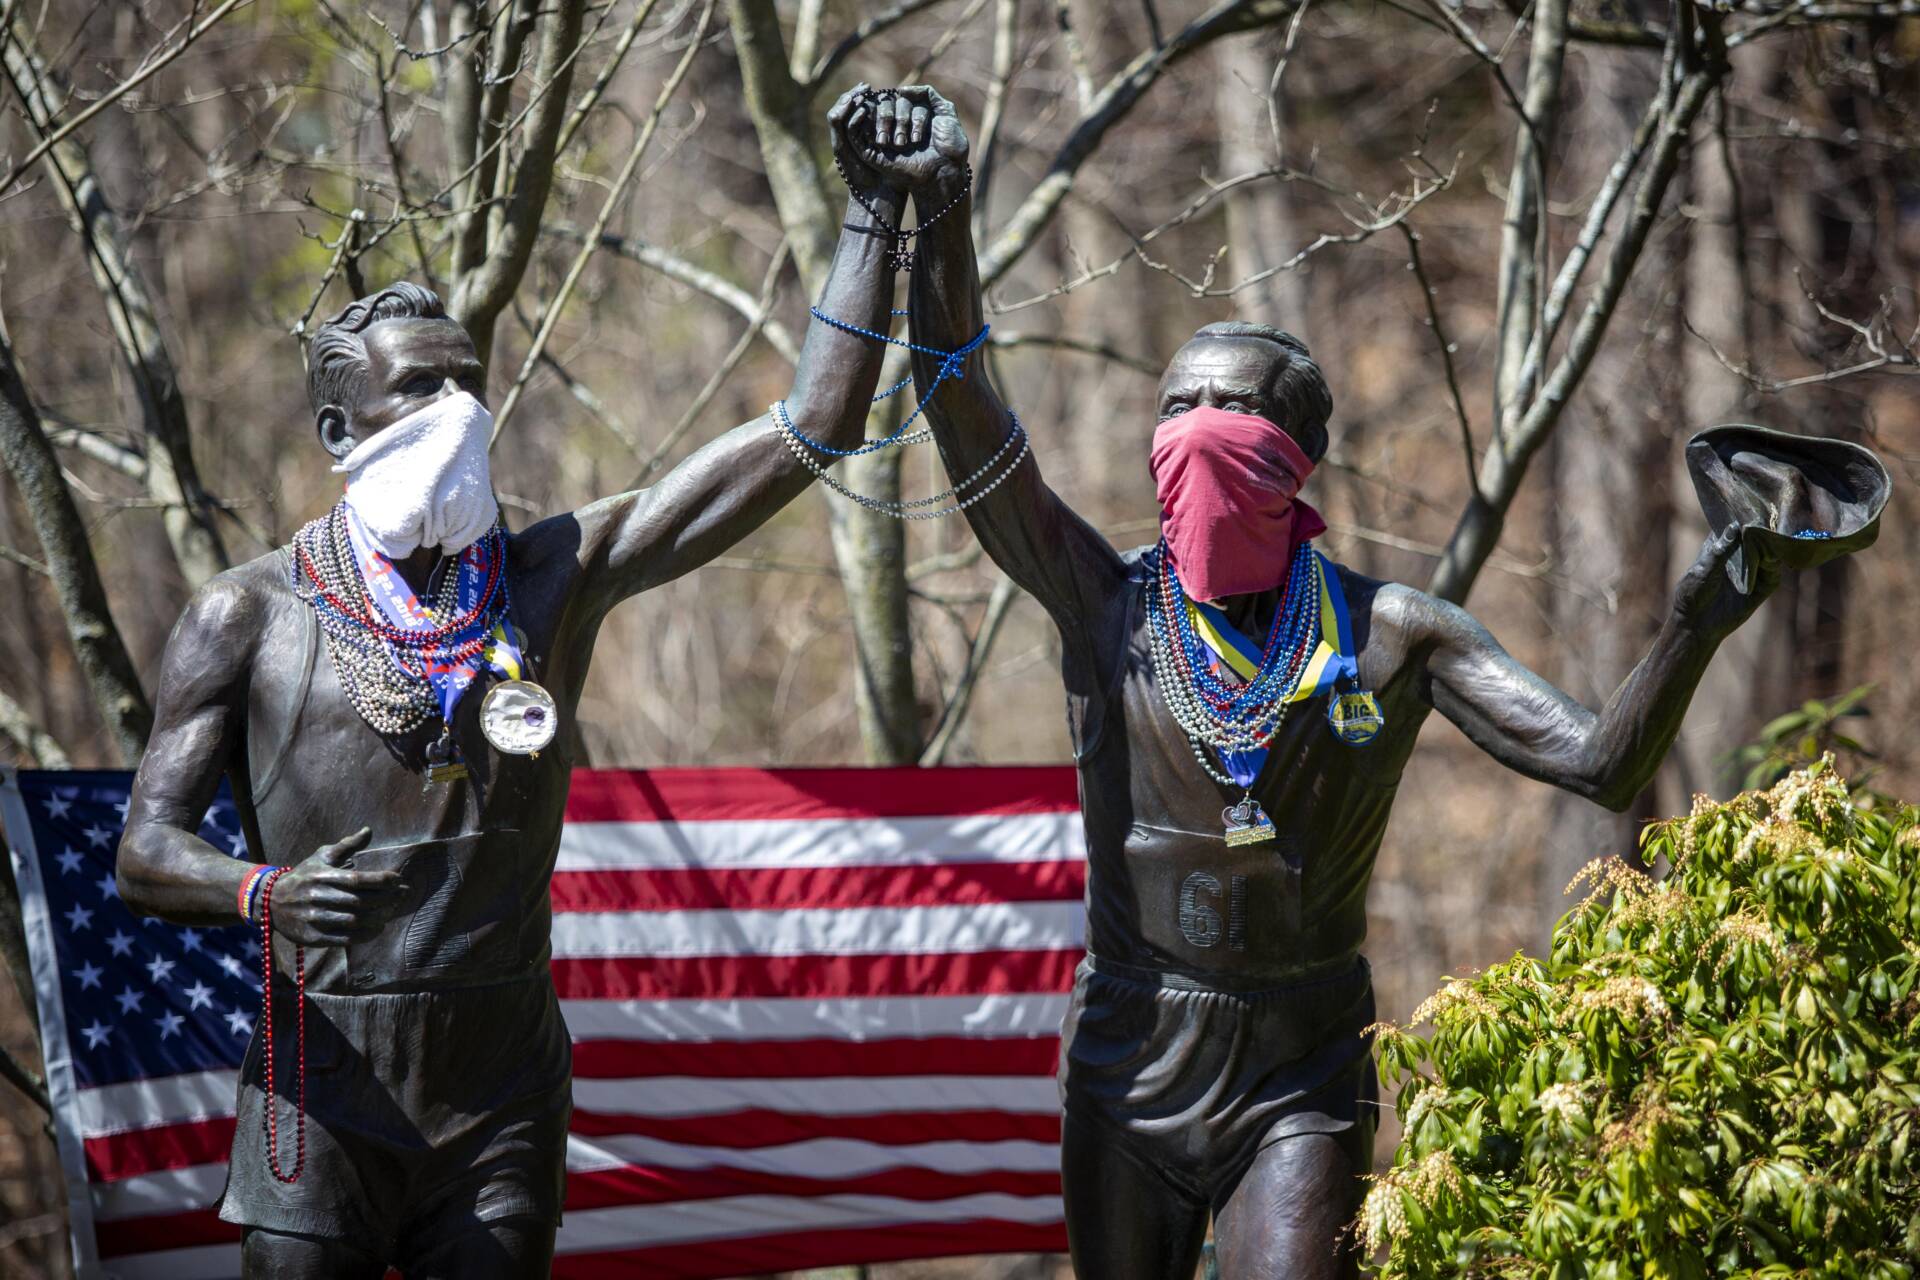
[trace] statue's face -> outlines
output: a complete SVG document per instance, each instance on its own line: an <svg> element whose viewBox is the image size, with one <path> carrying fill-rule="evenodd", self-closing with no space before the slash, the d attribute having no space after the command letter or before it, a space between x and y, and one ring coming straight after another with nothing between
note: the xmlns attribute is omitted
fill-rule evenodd
<svg viewBox="0 0 1920 1280"><path fill-rule="evenodd" d="M485 402L484 371L465 328L450 319L425 320L408 318L378 321L363 333L369 369L357 404L321 408L318 425L323 444L334 457L343 457L367 438L437 400L464 391Z"/></svg>
<svg viewBox="0 0 1920 1280"><path fill-rule="evenodd" d="M1307 448L1288 424L1274 417L1279 407L1272 398L1273 384L1289 358L1276 344L1259 337L1203 337L1189 342L1176 353L1163 375L1160 385L1157 416L1161 422L1197 407L1210 407L1230 412L1254 414L1275 420L1303 449Z"/></svg>

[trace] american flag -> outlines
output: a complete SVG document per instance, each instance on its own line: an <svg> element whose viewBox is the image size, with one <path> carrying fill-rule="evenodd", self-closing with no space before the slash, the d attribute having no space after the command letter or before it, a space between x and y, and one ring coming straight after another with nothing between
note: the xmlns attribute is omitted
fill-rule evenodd
<svg viewBox="0 0 1920 1280"><path fill-rule="evenodd" d="M575 1047L567 1201L554 1275L697 1280L894 1259L1064 1249L1054 1064L1072 970L1083 951L1084 845L1072 769L1042 768L576 771L552 884L554 977ZM239 1231L214 1216L232 1138L237 1069L259 1008L259 940L249 928L185 929L132 916L114 893L113 862L131 786L127 773L0 771L0 809L20 886L81 1274L170 1279L237 1275ZM217 847L246 856L233 806L223 791L201 831Z"/></svg>

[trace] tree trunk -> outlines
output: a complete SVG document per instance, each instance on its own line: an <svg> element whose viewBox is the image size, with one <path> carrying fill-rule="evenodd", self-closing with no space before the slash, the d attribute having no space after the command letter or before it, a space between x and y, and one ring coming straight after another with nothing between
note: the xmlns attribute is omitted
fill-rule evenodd
<svg viewBox="0 0 1920 1280"><path fill-rule="evenodd" d="M123 764L137 761L152 726L152 713L111 613L85 528L28 391L18 371L10 342L0 335L0 457L15 479L38 535L76 653Z"/></svg>
<svg viewBox="0 0 1920 1280"><path fill-rule="evenodd" d="M847 600L853 632L856 706L863 746L870 764L911 764L918 758L922 729L915 693L908 611L904 522L827 495L833 548ZM824 284L838 235L838 201L831 198L819 160L821 107L795 80L772 0L729 0L728 13L745 91L775 202L807 296L816 298ZM896 450L880 450L839 464L840 479L850 488L884 502L900 501L900 459ZM897 399L878 405L867 423L869 437L886 436L898 420ZM882 385L896 381L905 364L888 361Z"/></svg>
<svg viewBox="0 0 1920 1280"><path fill-rule="evenodd" d="M1667 528L1670 407L1679 380L1677 338L1668 297L1669 249L1655 248L1656 256L1622 298L1610 342L1596 353L1582 396L1548 446L1556 502L1551 519L1555 561L1569 585L1548 588L1548 615L1558 653L1556 683L1589 706L1600 707L1651 645L1668 607L1667 544L1645 532ZM1652 95L1658 58L1640 51L1589 50L1579 66L1587 80L1568 121L1566 165L1573 189L1583 194L1597 187L1618 148L1632 133L1643 103ZM1616 814L1577 796L1555 791L1539 889L1548 924L1565 909L1564 890L1580 867L1600 855L1633 855L1638 825L1653 815L1650 795L1642 795L1627 813Z"/></svg>

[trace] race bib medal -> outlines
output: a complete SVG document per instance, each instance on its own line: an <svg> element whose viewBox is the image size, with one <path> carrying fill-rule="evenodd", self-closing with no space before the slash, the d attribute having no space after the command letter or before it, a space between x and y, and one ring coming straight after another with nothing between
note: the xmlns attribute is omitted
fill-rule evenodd
<svg viewBox="0 0 1920 1280"><path fill-rule="evenodd" d="M482 674L502 677L481 707L481 727L488 741L502 753L532 756L551 742L557 729L557 709L551 695L525 677L522 639L509 620L510 601L506 583L506 538L498 523L440 570L424 601L415 595L387 556L375 546L351 507L341 502L328 515L300 529L293 542L295 592L313 605L341 685L361 718L380 735L408 734L438 715L443 731L425 750L423 790L469 776L450 731L458 701Z"/></svg>
<svg viewBox="0 0 1920 1280"><path fill-rule="evenodd" d="M1263 649L1257 649L1215 606L1187 597L1164 542L1155 552L1156 578L1147 591L1151 652L1158 690L1186 734L1197 763L1219 785L1241 790L1240 799L1222 811L1223 839L1231 847L1273 841L1276 827L1250 793L1293 702L1328 692L1328 721L1339 740L1357 748L1375 738L1385 723L1373 693L1359 688L1343 599L1336 580L1308 542L1296 547L1285 591ZM1218 755L1225 773L1208 758L1207 746ZM1224 677L1230 671L1244 682L1236 685Z"/></svg>

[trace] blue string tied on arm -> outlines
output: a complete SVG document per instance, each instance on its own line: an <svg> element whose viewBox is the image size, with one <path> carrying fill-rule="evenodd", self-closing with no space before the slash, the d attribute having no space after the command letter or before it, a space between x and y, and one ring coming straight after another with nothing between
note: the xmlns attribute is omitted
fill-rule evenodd
<svg viewBox="0 0 1920 1280"><path fill-rule="evenodd" d="M818 441L795 428L794 434L812 448L824 454L844 458L864 455L884 448L904 446L927 438L924 432L908 437L905 433L919 417L942 382L950 378L963 379L966 360L986 342L991 327L985 324L976 336L956 351L943 351L845 322L830 316L815 306L809 309L814 318L838 330L940 359L941 363L925 394L909 416L887 437L868 440L852 450L841 450ZM914 378L911 373L872 398L877 403L903 390ZM889 314L898 317L909 313L895 309Z"/></svg>

